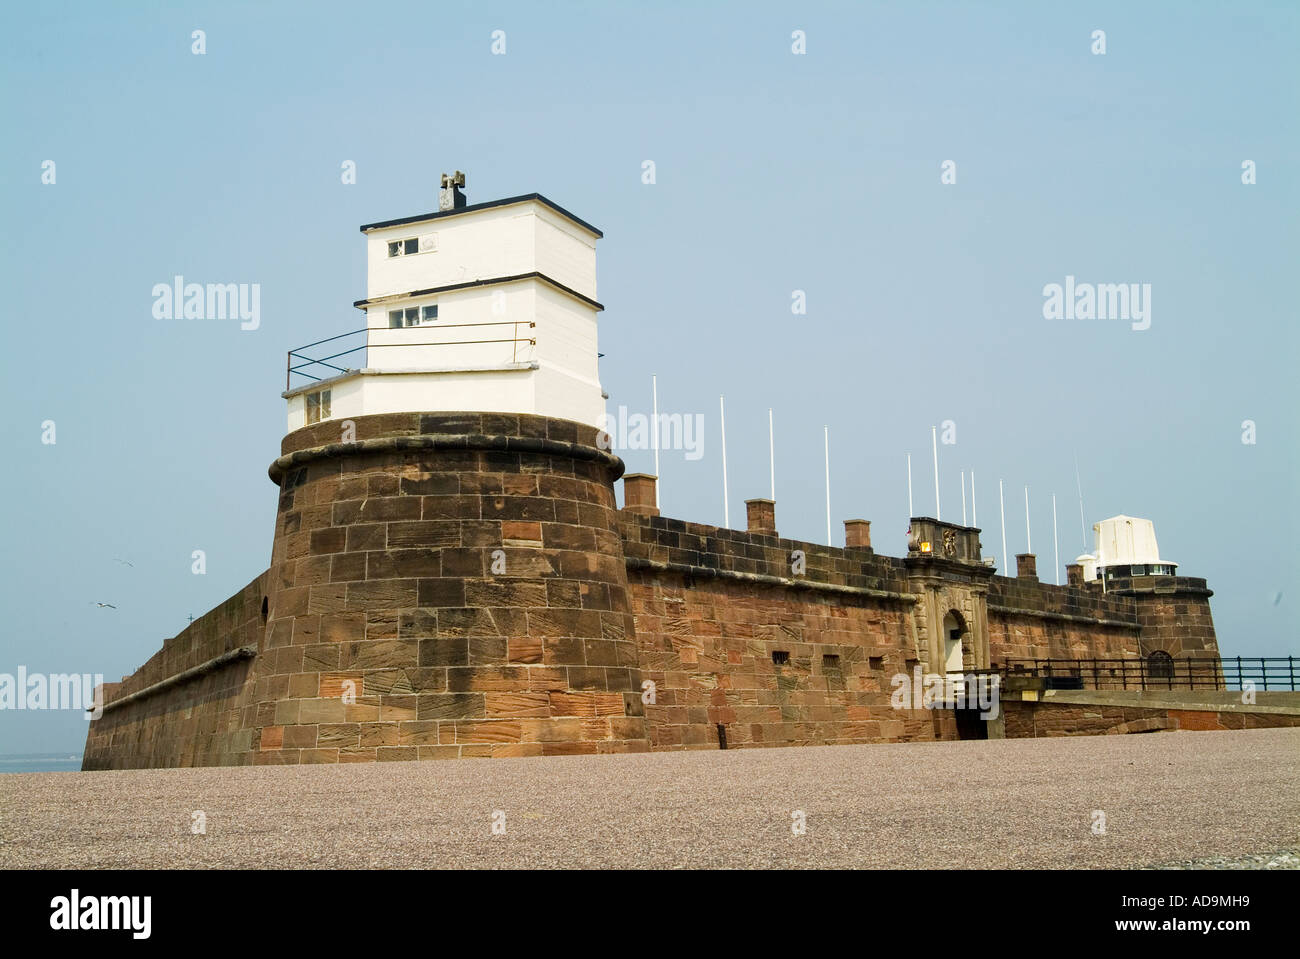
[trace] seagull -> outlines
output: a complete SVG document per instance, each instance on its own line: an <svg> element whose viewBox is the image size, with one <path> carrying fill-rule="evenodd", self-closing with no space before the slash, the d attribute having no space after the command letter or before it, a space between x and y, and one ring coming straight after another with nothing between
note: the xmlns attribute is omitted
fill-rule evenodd
<svg viewBox="0 0 1300 959"><path fill-rule="evenodd" d="M114 558L114 562L120 563L127 566L134 568L134 564L119 558Z"/></svg>
<svg viewBox="0 0 1300 959"><path fill-rule="evenodd" d="M100 608L105 608L118 609L115 605L98 602L95 605Z"/></svg>

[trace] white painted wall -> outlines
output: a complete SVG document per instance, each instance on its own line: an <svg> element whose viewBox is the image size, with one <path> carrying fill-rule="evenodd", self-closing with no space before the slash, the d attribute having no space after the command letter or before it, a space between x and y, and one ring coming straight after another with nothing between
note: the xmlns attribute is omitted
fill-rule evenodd
<svg viewBox="0 0 1300 959"><path fill-rule="evenodd" d="M306 426L305 394L323 387L331 389L331 420L390 412L478 411L540 414L596 425L605 410L597 364L597 310L585 302L537 278L449 291L437 295L409 296L413 291L537 271L588 297L596 298L595 235L533 199L515 204L372 231L367 234L368 298L393 297L365 308L368 348L363 369L320 385L298 386L288 396L288 430ZM389 311L437 303L439 316L433 324L390 329ZM390 258L386 253L389 241L436 234L436 250ZM360 352L333 362L355 368L362 364ZM518 340L537 342L474 342Z"/></svg>
<svg viewBox="0 0 1300 959"><path fill-rule="evenodd" d="M1119 515L1094 524L1096 565L1103 566L1142 564L1169 562L1160 558L1152 521L1123 515Z"/></svg>
<svg viewBox="0 0 1300 959"><path fill-rule="evenodd" d="M367 299L416 290L539 271L595 300L595 236L533 199L516 204L374 230L366 234L368 278ZM390 240L436 235L436 251L389 258L387 249Z"/></svg>
<svg viewBox="0 0 1300 959"><path fill-rule="evenodd" d="M537 280L527 280L496 286L464 289L433 296L406 298L369 307L366 312L369 348L365 368L380 370L441 369L452 367L480 367L533 359L533 347L527 343L489 343L480 341L535 338L536 331L528 326L534 317ZM399 308L420 307L437 303L439 319L430 325L399 329L390 328L389 312Z"/></svg>
<svg viewBox="0 0 1300 959"><path fill-rule="evenodd" d="M534 242L536 269L560 283L592 299L597 299L595 236L544 206L535 203Z"/></svg>

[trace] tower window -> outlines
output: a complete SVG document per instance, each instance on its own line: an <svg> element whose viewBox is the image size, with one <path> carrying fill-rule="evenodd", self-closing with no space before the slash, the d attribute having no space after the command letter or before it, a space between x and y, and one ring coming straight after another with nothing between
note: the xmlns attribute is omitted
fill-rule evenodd
<svg viewBox="0 0 1300 959"><path fill-rule="evenodd" d="M330 418L331 414L330 404L331 400L331 391L327 389L306 394L306 425L311 425Z"/></svg>
<svg viewBox="0 0 1300 959"><path fill-rule="evenodd" d="M427 305L422 307L413 307L389 311L389 324L392 329L430 325L437 321L438 313L437 305Z"/></svg>
<svg viewBox="0 0 1300 959"><path fill-rule="evenodd" d="M437 246L436 239L437 233L417 237L405 238L387 242L387 254L389 258L411 255L418 253L436 252Z"/></svg>
<svg viewBox="0 0 1300 959"><path fill-rule="evenodd" d="M790 655L789 651L772 651L772 660L775 665L785 665L789 663Z"/></svg>

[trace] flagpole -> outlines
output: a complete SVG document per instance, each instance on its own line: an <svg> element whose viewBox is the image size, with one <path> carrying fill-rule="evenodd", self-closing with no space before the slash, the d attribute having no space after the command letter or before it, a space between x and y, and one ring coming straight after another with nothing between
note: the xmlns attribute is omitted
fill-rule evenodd
<svg viewBox="0 0 1300 959"><path fill-rule="evenodd" d="M962 505L962 514L963 520L962 525L967 526L967 503L966 496L965 473L964 469L961 473Z"/></svg>
<svg viewBox="0 0 1300 959"><path fill-rule="evenodd" d="M769 443L770 465L770 496L773 501L775 500L774 459L774 438L772 409L769 407Z"/></svg>
<svg viewBox="0 0 1300 959"><path fill-rule="evenodd" d="M827 530L827 544L831 546L831 520L830 497L829 456L829 435L828 426L824 426L825 452L826 488L826 508Z"/></svg>
<svg viewBox="0 0 1300 959"><path fill-rule="evenodd" d="M1081 527L1082 549L1085 554L1090 552L1089 545L1087 542L1086 527L1086 523L1084 515L1084 509L1077 455L1077 451L1075 456L1076 468L1076 483L1079 502Z"/></svg>
<svg viewBox="0 0 1300 959"><path fill-rule="evenodd" d="M722 473L724 500L724 528L730 528L729 517L729 504L727 484L727 469L725 427L725 408L724 397L720 395L721 440L722 444Z"/></svg>
<svg viewBox="0 0 1300 959"><path fill-rule="evenodd" d="M936 500L936 520L941 520L941 515L938 468L937 457L937 431L935 427L932 427L932 442L934 469Z"/></svg>
<svg viewBox="0 0 1300 959"><path fill-rule="evenodd" d="M909 503L908 512L909 522L914 513L912 483L911 457L909 452L907 456L908 490L908 501Z"/></svg>
<svg viewBox="0 0 1300 959"><path fill-rule="evenodd" d="M1026 552L1032 554L1032 546L1030 530L1029 495L1027 485L1025 488L1025 497L1027 544L1027 548Z"/></svg>
<svg viewBox="0 0 1300 959"><path fill-rule="evenodd" d="M653 420L652 424L654 444L654 460L656 480L655 484L656 502L656 508L660 507L659 496L659 491L661 484L659 450L659 435L660 429L658 416L657 393L657 375L652 375L653 407Z"/></svg>
<svg viewBox="0 0 1300 959"><path fill-rule="evenodd" d="M1054 493L1052 497L1053 509L1053 528L1054 550L1056 569L1056 585L1060 586L1060 575L1059 548L1057 530L1057 521L1056 498Z"/></svg>
<svg viewBox="0 0 1300 959"><path fill-rule="evenodd" d="M972 527L977 527L978 525L975 498L975 475L972 470L970 478L971 486L971 493Z"/></svg>
<svg viewBox="0 0 1300 959"><path fill-rule="evenodd" d="M1002 561L1005 575L1009 570L1009 561L1007 555L1007 551L1005 527L1005 507L1003 487L1003 482L1000 478L999 483L999 496L1001 512L1001 523L1002 545L1003 550Z"/></svg>

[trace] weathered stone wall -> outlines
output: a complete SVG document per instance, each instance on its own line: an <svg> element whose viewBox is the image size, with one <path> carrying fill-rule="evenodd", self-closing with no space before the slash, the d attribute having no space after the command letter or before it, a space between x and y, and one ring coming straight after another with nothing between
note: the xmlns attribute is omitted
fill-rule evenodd
<svg viewBox="0 0 1300 959"><path fill-rule="evenodd" d="M1182 730L1200 731L1300 725L1300 716L1277 713L1253 713L1224 708L1179 709L1172 706L1139 707L1123 705L1004 701L1002 705L1006 738L1023 738L1136 733Z"/></svg>
<svg viewBox="0 0 1300 959"><path fill-rule="evenodd" d="M1112 593L1104 594L1086 587L1046 585L1033 578L1013 578L998 576L991 578L988 598L991 662L1002 666L1009 660L1044 659L1110 659L1135 658L1140 655L1139 636L1142 626L1132 597Z"/></svg>
<svg viewBox="0 0 1300 959"><path fill-rule="evenodd" d="M271 571L272 587L265 684L257 689L258 719L253 745L258 764L638 751L648 749L634 636L612 484L622 471L622 461L598 448L595 428L541 417L488 414L395 414L322 424L292 433L272 471L282 488ZM338 442L347 423L356 429L346 445Z"/></svg>
<svg viewBox="0 0 1300 959"><path fill-rule="evenodd" d="M1103 594L1091 586L1049 587L1030 575L998 577L980 560L978 530L916 518L906 559L875 554L866 521L851 521L846 549L778 538L771 501L750 502L751 531L725 530L658 517L651 477L638 477L627 509L618 510L612 485L624 468L592 427L527 415L428 413L373 416L318 424L287 435L270 473L280 490L271 568L228 602L195 622L120 686L88 734L85 768L206 764L336 762L632 751L753 746L949 739L959 734L952 711L891 708L894 676L944 669L958 632L962 669L997 667L1010 659L1135 658L1156 649L1216 654L1205 581L1135 582ZM644 680L653 682L653 702L642 702Z"/></svg>
<svg viewBox="0 0 1300 959"><path fill-rule="evenodd" d="M243 649L258 650L264 630L263 604L268 592L268 573L263 573L238 593L172 638L141 668L118 684L108 684L108 695L103 716L90 724L83 760L84 769L233 765L247 763L252 736L245 707L255 686L254 655L239 655Z"/></svg>
<svg viewBox="0 0 1300 959"><path fill-rule="evenodd" d="M851 551L625 512L623 528L642 673L654 685L655 702L644 707L654 749L717 749L724 737L727 747L855 743L956 738L951 712L890 708L890 676L911 671L917 660L910 610L913 605L902 561ZM792 555L797 549L804 554L807 571L792 575Z"/></svg>
<svg viewBox="0 0 1300 959"><path fill-rule="evenodd" d="M1110 586L1113 593L1131 598L1141 627L1141 651L1144 656L1161 649L1177 659L1190 658L1217 658L1219 654L1209 601L1212 594L1203 578L1164 576L1144 576L1115 579Z"/></svg>

